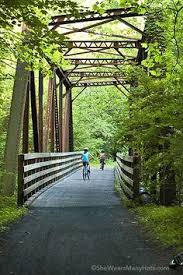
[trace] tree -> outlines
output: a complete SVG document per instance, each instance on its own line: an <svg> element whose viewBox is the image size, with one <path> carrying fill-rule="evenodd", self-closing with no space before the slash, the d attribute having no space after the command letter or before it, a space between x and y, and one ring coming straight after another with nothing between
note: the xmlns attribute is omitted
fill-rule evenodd
<svg viewBox="0 0 183 275"><path fill-rule="evenodd" d="M50 29L49 24L52 15L56 12L69 12L74 15L77 16L80 10L77 4L71 1L55 1L49 0L45 1L39 0L40 1L31 0L27 5L27 1L21 0L15 1L1 1L0 12L1 17L0 24L1 31L0 42L0 57L1 63L11 66L12 60L18 59L13 92L10 117L9 122L5 153L4 175L3 180L4 184L2 189L3 195L10 195L14 193L15 187L15 182L17 163L17 155L19 151L19 145L21 137L21 133L24 109L26 95L28 74L28 70L39 69L44 73L49 72L50 66L49 68L47 61L60 67L64 62L63 56L60 50L60 45L63 41L65 37L57 32ZM7 77L2 70L1 70L2 77ZM23 27L23 31L21 31L21 26Z"/></svg>

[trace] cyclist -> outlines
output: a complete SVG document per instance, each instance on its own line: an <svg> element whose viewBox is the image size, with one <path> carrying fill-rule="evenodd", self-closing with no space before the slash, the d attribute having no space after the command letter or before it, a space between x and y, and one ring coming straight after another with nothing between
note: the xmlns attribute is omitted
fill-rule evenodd
<svg viewBox="0 0 183 275"><path fill-rule="evenodd" d="M89 155L88 148L84 148L84 153L83 151L82 158L83 166L86 166L87 164L88 170L89 174L90 173L89 160Z"/></svg>
<svg viewBox="0 0 183 275"><path fill-rule="evenodd" d="M106 158L106 155L104 150L101 150L100 155L99 153L99 158L101 166L100 168L101 170L103 166L104 167L105 162Z"/></svg>

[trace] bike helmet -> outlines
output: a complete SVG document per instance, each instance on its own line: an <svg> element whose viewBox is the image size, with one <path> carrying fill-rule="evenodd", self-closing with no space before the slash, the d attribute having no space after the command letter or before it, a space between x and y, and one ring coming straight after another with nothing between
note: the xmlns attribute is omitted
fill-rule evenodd
<svg viewBox="0 0 183 275"><path fill-rule="evenodd" d="M84 151L88 151L88 148L86 147L85 146Z"/></svg>

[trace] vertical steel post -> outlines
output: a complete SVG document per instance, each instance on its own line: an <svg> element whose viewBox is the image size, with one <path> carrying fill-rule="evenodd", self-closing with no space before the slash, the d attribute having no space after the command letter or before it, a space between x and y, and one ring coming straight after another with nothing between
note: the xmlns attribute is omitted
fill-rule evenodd
<svg viewBox="0 0 183 275"><path fill-rule="evenodd" d="M59 87L59 122L60 138L60 150L62 153L63 149L63 129L62 131L63 123L63 97L62 99L63 95L63 82L60 78Z"/></svg>
<svg viewBox="0 0 183 275"><path fill-rule="evenodd" d="M36 99L35 82L34 72L32 70L30 73L30 79L31 95L31 101L32 117L33 133L34 146L34 150L35 152L39 152L39 138L38 129L37 112Z"/></svg>
<svg viewBox="0 0 183 275"><path fill-rule="evenodd" d="M29 101L30 85L30 78L27 84L27 92L25 105L24 112L23 125L23 129L22 146L22 152L24 153L28 153L29 149Z"/></svg>
<svg viewBox="0 0 183 275"><path fill-rule="evenodd" d="M50 151L53 152L55 151L55 112L54 97L53 78L52 81L52 95L51 110L51 119L50 123L51 121L50 126Z"/></svg>
<svg viewBox="0 0 183 275"><path fill-rule="evenodd" d="M74 145L73 130L73 117L72 102L72 90L70 87L69 98L69 106L70 104L69 111L69 151L72 152L74 151Z"/></svg>
<svg viewBox="0 0 183 275"><path fill-rule="evenodd" d="M24 196L23 192L24 186L24 180L23 176L24 170L24 155L22 154L18 156L18 187L17 202L18 206L22 206L24 202Z"/></svg>
<svg viewBox="0 0 183 275"><path fill-rule="evenodd" d="M43 76L41 72L39 72L39 117L38 115L39 121L39 148L40 152L43 152Z"/></svg>
<svg viewBox="0 0 183 275"><path fill-rule="evenodd" d="M70 130L69 132L70 126L69 128L70 122L69 124L70 118L70 92L71 92L69 87L66 87L65 105L64 112L64 119L63 136L63 151L65 152L69 152L70 148L69 147L69 139L70 135L69 134Z"/></svg>
<svg viewBox="0 0 183 275"><path fill-rule="evenodd" d="M43 151L46 152L48 151L48 147L49 133L51 126L51 115L52 105L53 89L52 80L50 77L48 84L48 91L47 104L45 118L44 132L43 141Z"/></svg>
<svg viewBox="0 0 183 275"><path fill-rule="evenodd" d="M56 75L55 71L54 70L53 86L53 92L54 96L53 94L54 106L54 115L55 113L54 121L55 131L55 135L56 151L59 152L60 152L60 137L59 120L58 107L57 92Z"/></svg>

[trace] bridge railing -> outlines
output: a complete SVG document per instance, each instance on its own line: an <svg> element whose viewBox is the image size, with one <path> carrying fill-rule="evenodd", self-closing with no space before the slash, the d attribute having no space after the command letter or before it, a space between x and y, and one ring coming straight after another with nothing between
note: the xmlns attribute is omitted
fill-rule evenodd
<svg viewBox="0 0 183 275"><path fill-rule="evenodd" d="M81 157L81 152L71 152L67 153L38 153L22 154L18 156L18 205L23 205L30 197L34 195L42 189L51 184L58 182L62 178L71 173L82 166Z"/></svg>
<svg viewBox="0 0 183 275"><path fill-rule="evenodd" d="M123 156L122 154L118 153L117 154L116 158L117 164L117 165L115 169L115 177L117 181L119 181L121 188L122 192L128 200L129 199L133 199L138 196L139 192L140 174L140 157L136 155L132 156Z"/></svg>

